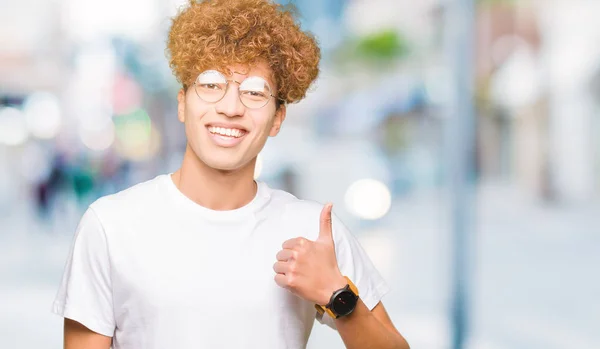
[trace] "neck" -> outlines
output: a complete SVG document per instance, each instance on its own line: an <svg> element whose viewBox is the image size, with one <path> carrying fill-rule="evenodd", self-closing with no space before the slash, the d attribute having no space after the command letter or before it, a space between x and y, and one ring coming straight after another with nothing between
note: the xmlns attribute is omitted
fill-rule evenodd
<svg viewBox="0 0 600 349"><path fill-rule="evenodd" d="M201 206L213 210L232 210L243 207L251 201L255 196L257 192L257 185L254 180L254 175L255 159L242 168L237 170L228 171L218 170L211 168L201 161L192 150L187 146L181 168L174 172L171 177L174 183L183 194Z"/></svg>

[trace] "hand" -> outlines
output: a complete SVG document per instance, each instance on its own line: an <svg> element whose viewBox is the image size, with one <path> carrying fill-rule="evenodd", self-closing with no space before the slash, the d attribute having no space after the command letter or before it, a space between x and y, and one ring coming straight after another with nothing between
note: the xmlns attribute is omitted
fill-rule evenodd
<svg viewBox="0 0 600 349"><path fill-rule="evenodd" d="M347 283L340 271L337 262L332 231L332 221L331 216L332 204L326 204L323 209L320 216L320 231L317 240L313 241L300 237L288 240L283 243L282 248L276 255L277 261L272 268L276 271L275 282L280 286L289 290L296 295L308 301L325 306L329 301L334 291L344 287Z"/></svg>

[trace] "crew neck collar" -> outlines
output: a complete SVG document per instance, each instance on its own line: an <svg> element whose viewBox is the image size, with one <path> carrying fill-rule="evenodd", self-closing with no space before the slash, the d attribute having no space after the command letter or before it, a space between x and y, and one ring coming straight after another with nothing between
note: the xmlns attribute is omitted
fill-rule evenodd
<svg viewBox="0 0 600 349"><path fill-rule="evenodd" d="M228 220L239 220L253 215L257 212L268 202L269 198L268 187L264 182L256 181L257 185L257 191L253 199L245 205L239 208L231 210L214 210L203 206L195 202L182 193L172 180L172 173L162 175L162 180L165 182L169 192L179 205L184 208L211 220L227 221Z"/></svg>

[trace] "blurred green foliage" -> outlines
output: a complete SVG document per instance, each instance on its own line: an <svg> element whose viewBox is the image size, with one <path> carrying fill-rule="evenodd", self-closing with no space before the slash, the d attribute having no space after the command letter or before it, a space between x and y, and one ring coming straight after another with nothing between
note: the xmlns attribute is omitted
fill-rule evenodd
<svg viewBox="0 0 600 349"><path fill-rule="evenodd" d="M385 70L385 67L394 65L407 56L410 51L409 42L397 29L385 29L360 37L349 38L334 51L332 57L335 62L336 67L341 69L348 68L352 69L358 65L363 67L372 68L379 70Z"/></svg>
<svg viewBox="0 0 600 349"><path fill-rule="evenodd" d="M382 60L398 59L399 58L408 52L408 43L400 35L396 30L387 29L383 31L371 34L360 39L357 41L356 51L359 57L367 59Z"/></svg>

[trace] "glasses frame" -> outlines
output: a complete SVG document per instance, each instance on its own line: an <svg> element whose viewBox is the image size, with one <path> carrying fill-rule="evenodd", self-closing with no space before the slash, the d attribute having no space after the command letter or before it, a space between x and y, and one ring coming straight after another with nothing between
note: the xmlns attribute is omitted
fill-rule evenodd
<svg viewBox="0 0 600 349"><path fill-rule="evenodd" d="M227 93L230 85L229 83L232 82L237 83L239 87L245 80L254 76L249 76L243 80L239 81L232 79L228 79L220 72L216 70L206 70L198 75L193 83L195 92L198 98L207 103L217 103L223 99ZM198 78L203 74L210 71L215 72L222 76L225 81L226 87L222 97L217 100L213 102L207 101L200 96L197 89L198 83ZM258 107L248 107L244 102L241 97L241 95L238 88L238 98L243 105L247 108L253 110L257 110L262 108L266 106L270 102L271 98L275 98L277 101L284 102L280 99L279 99L271 93L269 93L269 97L262 106ZM271 87L267 80L259 76L255 76L263 79L269 90L272 91Z"/></svg>

